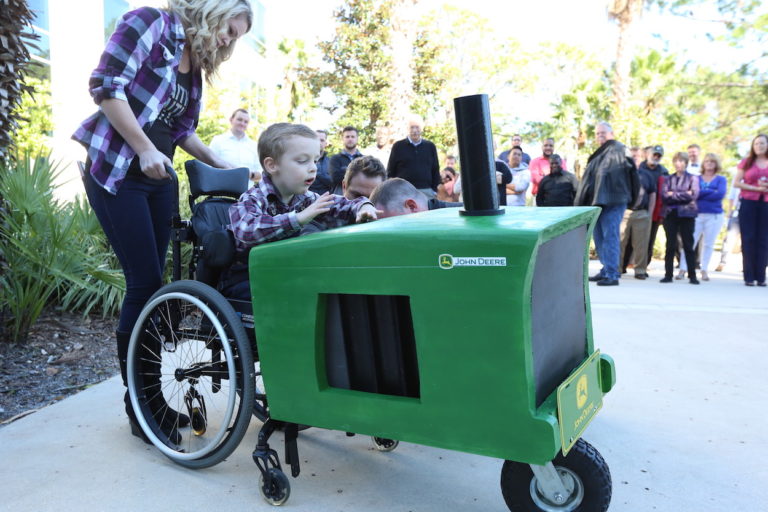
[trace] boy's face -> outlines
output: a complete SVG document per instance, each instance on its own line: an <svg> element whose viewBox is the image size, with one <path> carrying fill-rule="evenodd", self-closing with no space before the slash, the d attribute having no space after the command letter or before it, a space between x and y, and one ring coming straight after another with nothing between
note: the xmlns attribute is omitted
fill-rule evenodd
<svg viewBox="0 0 768 512"><path fill-rule="evenodd" d="M315 179L317 170L316 161L319 157L319 146L318 139L296 136L291 136L285 143L286 150L279 160L275 161L269 158L265 160L264 164L270 175L275 186L285 200L297 194L305 194Z"/></svg>

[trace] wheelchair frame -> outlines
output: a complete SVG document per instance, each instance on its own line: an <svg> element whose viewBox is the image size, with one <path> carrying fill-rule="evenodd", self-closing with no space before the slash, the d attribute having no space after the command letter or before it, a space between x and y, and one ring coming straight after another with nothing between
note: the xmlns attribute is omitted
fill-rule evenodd
<svg viewBox="0 0 768 512"><path fill-rule="evenodd" d="M209 284L195 279L203 264L201 257L209 249L201 244L201 234L195 232L192 220L182 220L179 207L179 181L172 168L166 168L174 183L171 225L172 281L157 291L143 308L132 334L128 352L128 389L139 425L152 443L165 455L178 464L193 469L209 467L221 462L237 448L249 425L251 413L263 422L252 456L261 474L259 490L268 503L279 506L289 498L290 486L277 453L268 443L273 432L281 430L285 432L285 460L295 478L300 472L297 442L299 430L307 427L275 420L269 417L267 398L260 377L251 302L224 297L221 292ZM218 170L197 161L190 161L185 164L191 182L190 207L194 215L209 199L225 197L233 201L248 187L248 169ZM170 407L190 416L190 429L181 428L178 422L168 424ZM193 244L187 279L183 279L182 243ZM379 449L389 451L397 445L396 441L375 439L374 443ZM161 398L172 405L163 407L154 406ZM185 345L196 345L191 350Z"/></svg>

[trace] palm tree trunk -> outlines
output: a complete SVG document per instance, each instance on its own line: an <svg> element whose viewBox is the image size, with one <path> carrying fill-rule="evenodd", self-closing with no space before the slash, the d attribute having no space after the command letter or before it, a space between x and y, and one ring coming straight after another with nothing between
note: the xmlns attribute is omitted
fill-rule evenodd
<svg viewBox="0 0 768 512"><path fill-rule="evenodd" d="M0 83L0 159L6 158L12 155L11 149L13 145L12 135L15 131L19 119L22 113L18 112L17 108L25 92L32 93L32 88L25 83L25 73L30 61L30 55L26 43L36 41L40 37L31 33L30 26L33 16L28 7L26 0L0 0L0 47L4 55L0 63L0 75L3 79Z"/></svg>
<svg viewBox="0 0 768 512"><path fill-rule="evenodd" d="M645 0L612 0L609 9L609 17L618 21L619 31L616 49L616 58L612 84L614 99L615 117L621 118L629 96L631 62L634 55L634 24L641 16Z"/></svg>

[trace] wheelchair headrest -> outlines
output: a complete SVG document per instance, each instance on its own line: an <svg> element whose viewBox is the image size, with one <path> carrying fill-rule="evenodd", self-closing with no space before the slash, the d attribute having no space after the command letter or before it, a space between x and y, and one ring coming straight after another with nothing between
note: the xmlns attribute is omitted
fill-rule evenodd
<svg viewBox="0 0 768 512"><path fill-rule="evenodd" d="M244 167L233 169L217 169L197 160L191 160L184 163L189 180L190 188L190 193L193 199L205 195L227 196L228 197L237 198L248 189L249 169Z"/></svg>

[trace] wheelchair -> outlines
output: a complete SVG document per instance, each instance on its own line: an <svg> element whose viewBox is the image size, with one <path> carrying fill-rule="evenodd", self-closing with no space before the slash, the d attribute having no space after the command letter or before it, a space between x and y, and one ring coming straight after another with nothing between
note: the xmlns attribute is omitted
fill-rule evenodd
<svg viewBox="0 0 768 512"><path fill-rule="evenodd" d="M234 261L234 242L226 229L229 207L248 187L248 172L246 168L219 170L194 160L185 163L190 185L189 203L192 213L191 220L182 220L179 211L178 182L174 173L172 177L176 181L171 229L172 259L172 281L156 292L143 308L132 334L128 352L128 386L131 399L140 426L154 445L174 462L186 467L198 469L212 466L222 461L234 451L244 436L252 415L264 422L268 421L268 405L261 381L253 327L253 312L249 301L225 298L218 289L220 276ZM187 279L182 279L182 243L192 245ZM178 428L177 419L170 409L188 414L191 428Z"/></svg>

